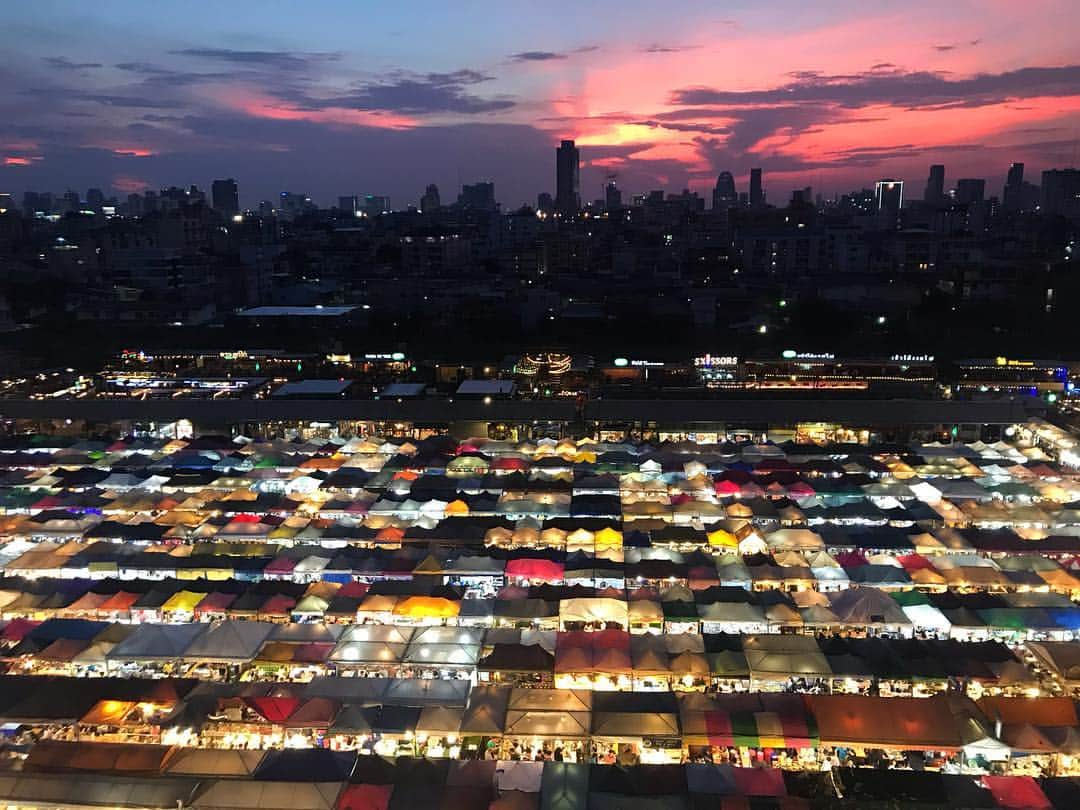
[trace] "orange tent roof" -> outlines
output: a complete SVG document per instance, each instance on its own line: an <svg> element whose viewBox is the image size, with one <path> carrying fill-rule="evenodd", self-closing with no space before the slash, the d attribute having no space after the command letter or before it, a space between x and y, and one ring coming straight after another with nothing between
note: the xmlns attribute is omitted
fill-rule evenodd
<svg viewBox="0 0 1080 810"><path fill-rule="evenodd" d="M1000 721L1005 725L1017 725L1030 724L1038 726L1075 726L1079 725L1075 704L1071 698L1063 697L1007 697L985 696L977 700L978 706L991 721Z"/></svg>

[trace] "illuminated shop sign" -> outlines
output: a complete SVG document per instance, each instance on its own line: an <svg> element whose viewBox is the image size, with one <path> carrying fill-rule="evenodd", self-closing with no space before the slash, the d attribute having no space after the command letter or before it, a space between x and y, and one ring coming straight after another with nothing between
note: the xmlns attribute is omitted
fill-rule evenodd
<svg viewBox="0 0 1080 810"><path fill-rule="evenodd" d="M729 355L719 356L714 356L707 354L703 356L694 358L694 365L699 368L730 367L738 365L738 357Z"/></svg>
<svg viewBox="0 0 1080 810"><path fill-rule="evenodd" d="M801 352L791 349L787 349L782 352L782 358L787 359L812 360L835 360L835 354L824 352L817 353L813 352Z"/></svg>

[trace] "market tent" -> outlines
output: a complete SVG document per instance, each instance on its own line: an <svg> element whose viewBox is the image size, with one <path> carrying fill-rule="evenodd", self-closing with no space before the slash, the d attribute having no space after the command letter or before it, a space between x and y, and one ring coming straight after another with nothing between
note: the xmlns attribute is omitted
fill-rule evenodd
<svg viewBox="0 0 1080 810"><path fill-rule="evenodd" d="M992 776L988 775L981 777L981 781L992 794L999 807L1014 810L1052 810L1052 805L1035 780L1030 776Z"/></svg>
<svg viewBox="0 0 1080 810"><path fill-rule="evenodd" d="M446 665L467 666L476 664L480 653L482 634L479 629L433 626L417 629L404 653L403 664L441 666Z"/></svg>
<svg viewBox="0 0 1080 810"><path fill-rule="evenodd" d="M188 805L194 810L335 810L337 799L343 786L341 781L325 782L285 782L225 779L202 782L200 789Z"/></svg>
<svg viewBox="0 0 1080 810"><path fill-rule="evenodd" d="M337 810L387 810L394 787L390 784L348 784L337 799Z"/></svg>
<svg viewBox="0 0 1080 810"><path fill-rule="evenodd" d="M592 703L592 693L584 690L557 690L516 688L511 691L507 706L505 729L506 735L533 736L551 736L565 739L589 736Z"/></svg>
<svg viewBox="0 0 1080 810"><path fill-rule="evenodd" d="M257 767L254 774L254 779L282 783L324 783L347 780L353 768L356 758L355 752L341 751L333 751L323 748L289 749L268 751Z"/></svg>
<svg viewBox="0 0 1080 810"><path fill-rule="evenodd" d="M430 734L448 734L455 735L460 732L463 718L463 708L440 706L428 706L422 708L416 724L416 732Z"/></svg>
<svg viewBox="0 0 1080 810"><path fill-rule="evenodd" d="M470 693L462 720L461 730L463 734L480 735L501 735L505 727L508 704L511 691L509 687L480 684L474 687Z"/></svg>
<svg viewBox="0 0 1080 810"><path fill-rule="evenodd" d="M193 779L164 777L148 778L94 774L67 774L61 780L54 776L28 773L0 776L0 799L6 806L61 807L97 806L107 808L173 808L183 806L190 798L199 783Z"/></svg>
<svg viewBox="0 0 1080 810"><path fill-rule="evenodd" d="M618 599L608 598L574 598L560 600L559 607L559 614L560 624L565 625L573 622L607 624L615 624L625 628L629 623L629 616L627 602Z"/></svg>
<svg viewBox="0 0 1080 810"><path fill-rule="evenodd" d="M328 660L344 664L368 664L391 665L400 662L413 635L413 629L389 625L351 625L344 631Z"/></svg>
<svg viewBox="0 0 1080 810"><path fill-rule="evenodd" d="M1080 721L1074 701L1067 697L1012 697L984 695L977 702L979 708L988 719L995 723L999 722L1007 726L1019 726L1025 724L1032 724L1038 726L1062 726L1075 727L1080 726Z"/></svg>
<svg viewBox="0 0 1080 810"><path fill-rule="evenodd" d="M911 622L894 600L886 593L874 587L847 588L830 596L830 608L844 623L854 625L885 624L892 625L909 626Z"/></svg>
<svg viewBox="0 0 1080 810"><path fill-rule="evenodd" d="M206 631L191 643L185 651L183 657L186 661L203 662L245 663L254 659L275 626L269 622L224 620L209 624Z"/></svg>
<svg viewBox="0 0 1080 810"><path fill-rule="evenodd" d="M946 695L927 698L882 697L835 695L807 695L805 699L817 723L822 743L830 745L854 745L909 750L958 750L963 744L959 722L948 703Z"/></svg>
<svg viewBox="0 0 1080 810"><path fill-rule="evenodd" d="M478 661L478 670L509 673L514 672L541 672L552 673L554 669L554 656L538 644L505 644L497 643L492 646L492 651Z"/></svg>
<svg viewBox="0 0 1080 810"><path fill-rule="evenodd" d="M394 606L393 611L394 615L415 619L431 618L440 619L452 618L458 615L460 610L460 603L443 597L431 596L411 596L403 599Z"/></svg>
<svg viewBox="0 0 1080 810"><path fill-rule="evenodd" d="M815 638L808 636L760 634L743 638L743 648L753 679L781 680L793 677L830 677L832 671Z"/></svg>
<svg viewBox="0 0 1080 810"><path fill-rule="evenodd" d="M1067 683L1074 684L1080 682L1080 643L1072 642L1036 642L1030 641L1025 644L1027 648L1039 660L1041 664L1055 673Z"/></svg>
<svg viewBox="0 0 1080 810"><path fill-rule="evenodd" d="M32 747L23 765L23 770L27 772L59 772L74 771L93 772L99 774L119 774L156 776L161 773L177 749L172 746L128 743L80 742L71 742L55 740L41 740Z"/></svg>
<svg viewBox="0 0 1080 810"><path fill-rule="evenodd" d="M717 746L803 748L815 747L820 743L816 722L800 695L757 693L740 695L687 693L679 697L680 717L684 742Z"/></svg>
<svg viewBox="0 0 1080 810"><path fill-rule="evenodd" d="M672 693L596 692L593 697L592 736L597 737L626 738L639 739L646 736L679 737L678 708Z"/></svg>
<svg viewBox="0 0 1080 810"><path fill-rule="evenodd" d="M140 624L128 638L118 644L105 655L109 662L177 660L181 659L186 651L205 631L208 626L201 624L161 625L156 624Z"/></svg>
<svg viewBox="0 0 1080 810"><path fill-rule="evenodd" d="M545 762L542 774L540 796L540 810L578 810L588 805L590 765L583 763Z"/></svg>
<svg viewBox="0 0 1080 810"><path fill-rule="evenodd" d="M173 776L212 777L251 777L264 755L264 751L225 749L182 748L177 751L166 767L166 772Z"/></svg>

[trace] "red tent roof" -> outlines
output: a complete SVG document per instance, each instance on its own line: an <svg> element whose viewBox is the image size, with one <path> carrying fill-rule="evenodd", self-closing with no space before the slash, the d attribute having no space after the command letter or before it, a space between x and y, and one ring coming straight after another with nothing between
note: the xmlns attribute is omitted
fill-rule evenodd
<svg viewBox="0 0 1080 810"><path fill-rule="evenodd" d="M302 703L301 699L288 697L248 697L243 701L253 710L269 722L274 723L282 723L286 721L295 713Z"/></svg>
<svg viewBox="0 0 1080 810"><path fill-rule="evenodd" d="M1035 780L1029 776L982 776L984 786L989 789L994 799L1000 807L1028 810L1051 810L1052 805Z"/></svg>
<svg viewBox="0 0 1080 810"><path fill-rule="evenodd" d="M555 581L564 579L564 564L545 559L510 559L506 565L505 572L506 576L531 579Z"/></svg>
<svg viewBox="0 0 1080 810"><path fill-rule="evenodd" d="M336 810L387 810L394 785L356 784L346 785L338 800Z"/></svg>
<svg viewBox="0 0 1080 810"><path fill-rule="evenodd" d="M786 795L786 788L782 770L773 768L747 768L737 767L733 769L736 786L739 793L745 796L764 796L781 797Z"/></svg>
<svg viewBox="0 0 1080 810"><path fill-rule="evenodd" d="M16 618L6 624L0 634L0 638L5 641L14 642L19 642L32 630L42 623L39 621L34 621L22 618Z"/></svg>
<svg viewBox="0 0 1080 810"><path fill-rule="evenodd" d="M140 598L140 594L120 591L111 596L99 606L98 610L105 612L111 612L115 611L119 612L129 610L134 603Z"/></svg>
<svg viewBox="0 0 1080 810"><path fill-rule="evenodd" d="M194 613L198 615L215 612L223 611L231 605L237 598L236 594L217 592L212 592L202 599L195 608Z"/></svg>

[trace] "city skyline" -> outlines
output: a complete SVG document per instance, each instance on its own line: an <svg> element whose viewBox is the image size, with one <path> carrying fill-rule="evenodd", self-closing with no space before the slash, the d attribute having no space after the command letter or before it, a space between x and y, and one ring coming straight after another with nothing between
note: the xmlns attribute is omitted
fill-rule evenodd
<svg viewBox="0 0 1080 810"><path fill-rule="evenodd" d="M631 3L618 18L598 6L553 11L530 5L475 7L464 13L436 7L382 11L372 19L355 9L330 8L305 16L258 13L191 13L181 29L136 4L116 3L87 17L73 4L52 3L17 9L6 31L8 60L0 103L0 191L99 187L116 194L236 176L244 207L284 190L303 192L327 205L342 194L380 193L403 205L417 202L430 182L449 192L465 183L494 180L499 200L511 207L556 190L552 151L564 139L574 139L581 154L581 201L599 198L612 175L626 192L689 187L708 198L720 172L732 171L740 190L747 190L750 167L763 167L770 201L784 202L792 189L808 186L830 195L894 176L920 192L930 163L946 164L946 188L962 177L986 178L987 194L999 194L1010 162L1024 161L1032 178L1044 169L1075 164L1080 105L1080 66L1061 4L960 3L946 11L926 2L871 13L851 3L826 3L809 13L785 1L764 5L691 6L681 15L665 15Z"/></svg>

